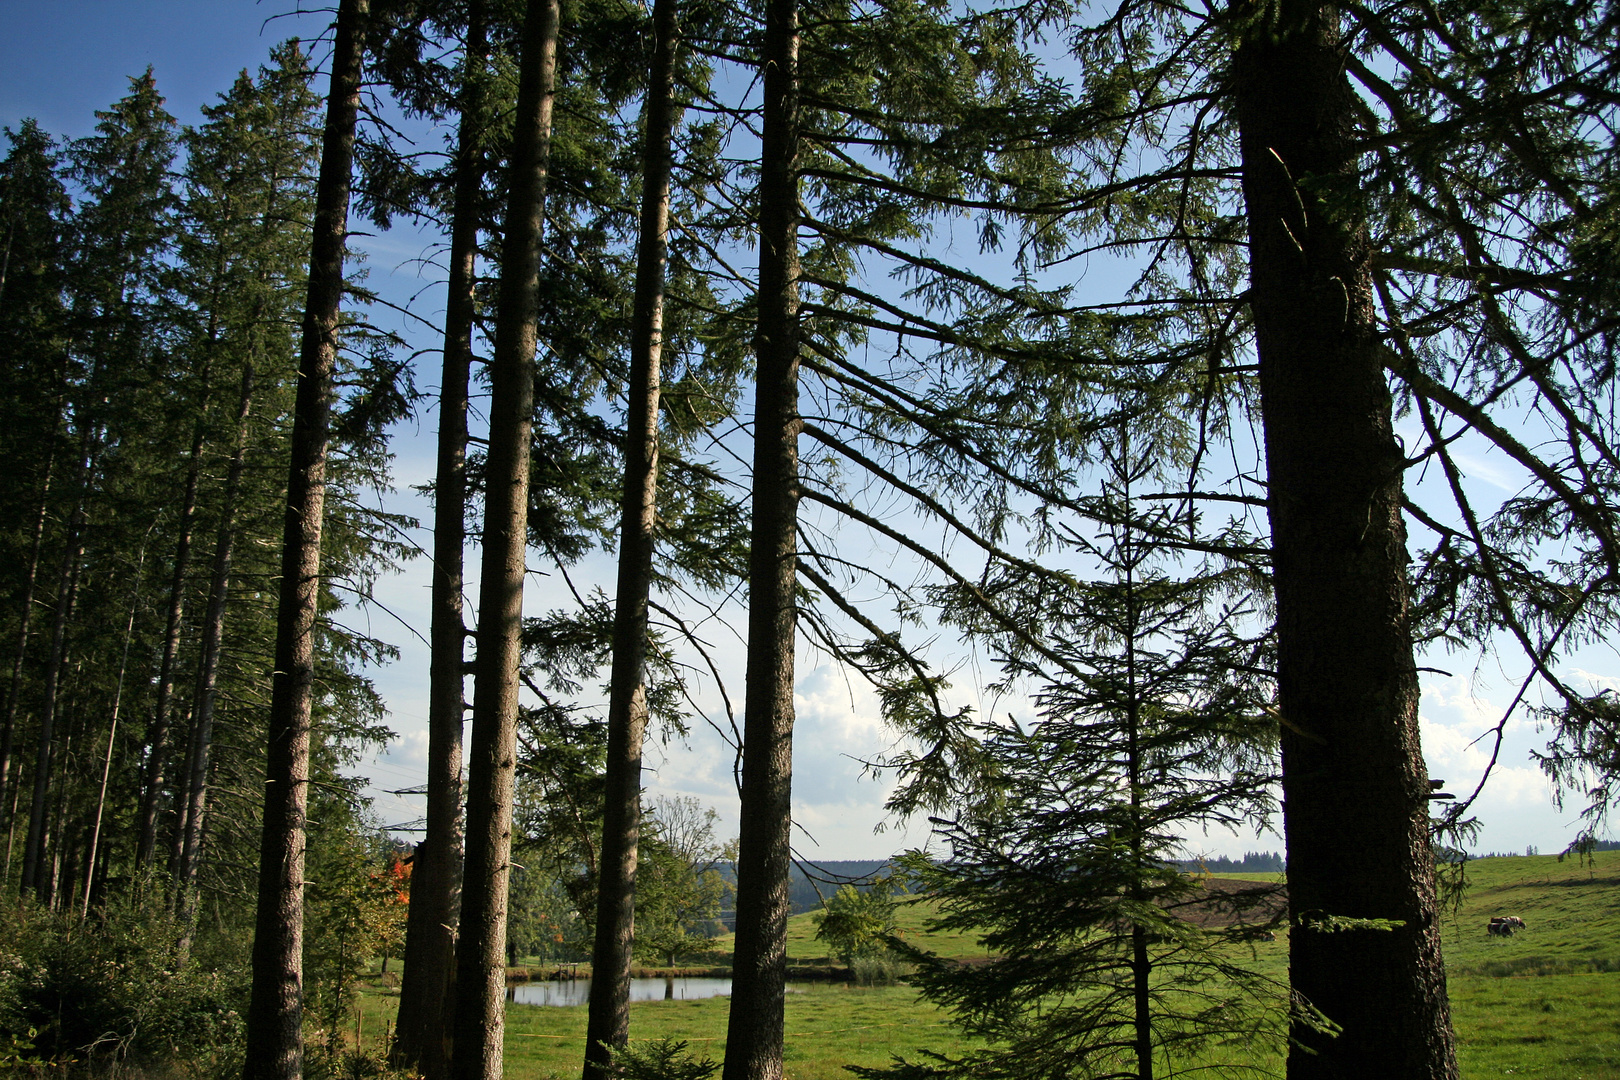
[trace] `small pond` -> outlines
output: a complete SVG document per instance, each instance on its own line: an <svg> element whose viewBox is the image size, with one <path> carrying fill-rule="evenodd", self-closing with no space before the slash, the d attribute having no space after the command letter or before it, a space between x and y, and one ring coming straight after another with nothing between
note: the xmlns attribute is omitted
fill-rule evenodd
<svg viewBox="0 0 1620 1080"><path fill-rule="evenodd" d="M729 978L693 977L633 978L631 982L631 1001L688 1000L730 995L732 982ZM570 980L529 982L507 986L507 1002L547 1006L582 1006L588 1003L591 981L588 977Z"/></svg>

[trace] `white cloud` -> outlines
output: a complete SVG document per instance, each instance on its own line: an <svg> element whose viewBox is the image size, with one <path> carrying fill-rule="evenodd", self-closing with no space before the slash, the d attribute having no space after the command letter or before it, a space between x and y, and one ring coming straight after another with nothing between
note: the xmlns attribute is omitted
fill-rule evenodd
<svg viewBox="0 0 1620 1080"><path fill-rule="evenodd" d="M1572 684L1586 683L1589 691L1594 694L1607 690L1620 691L1620 677L1593 673L1577 667L1569 670L1565 677L1568 682ZM1578 689L1578 685L1571 688Z"/></svg>
<svg viewBox="0 0 1620 1080"><path fill-rule="evenodd" d="M1525 480L1521 471L1517 469L1510 471L1497 466L1501 459L1493 447L1483 447L1484 455L1453 450L1453 458L1460 467L1468 483L1482 483L1506 493L1515 494L1523 488Z"/></svg>
<svg viewBox="0 0 1620 1080"><path fill-rule="evenodd" d="M1431 773L1448 769L1468 771L1477 775L1484 770L1489 761L1489 751L1495 736L1488 735L1483 739L1479 738L1481 727L1476 724L1446 725L1420 715L1420 731L1423 755Z"/></svg>
<svg viewBox="0 0 1620 1080"><path fill-rule="evenodd" d="M1552 785L1545 773L1538 768L1527 766L1504 766L1499 764L1492 772L1486 788L1494 801L1508 805L1526 807L1544 807L1552 805Z"/></svg>
<svg viewBox="0 0 1620 1080"><path fill-rule="evenodd" d="M388 748L377 758L396 767L425 773L427 768L429 739L427 729L404 731L389 743Z"/></svg>
<svg viewBox="0 0 1620 1080"><path fill-rule="evenodd" d="M848 680L834 667L819 666L805 673L796 683L793 787L794 847L802 856L823 859L883 858L927 840L926 822L874 831L886 818L883 806L893 787L891 778L869 776L864 762L886 755L897 739L884 721L876 694L856 677ZM722 830L734 836L739 818L733 774L734 751L705 725L698 724L687 741L648 745L647 757L649 794L689 794L714 807L721 814Z"/></svg>
<svg viewBox="0 0 1620 1080"><path fill-rule="evenodd" d="M1461 796L1470 791L1490 764L1495 741L1493 733L1462 725L1445 725L1421 716L1420 720L1423 755L1432 775L1445 777L1447 789ZM1511 805L1550 805L1552 788L1545 774L1532 764L1509 764L1513 759L1524 760L1504 742L1483 794L1493 802Z"/></svg>
<svg viewBox="0 0 1620 1080"><path fill-rule="evenodd" d="M813 729L819 739L831 738L841 746L861 748L879 745L887 735L877 698L869 685L855 677L847 678L835 668L820 666L798 681L795 694L795 708L799 727Z"/></svg>
<svg viewBox="0 0 1620 1080"><path fill-rule="evenodd" d="M1458 675L1438 676L1430 674L1423 677L1422 698L1426 709L1441 716L1448 722L1471 728L1477 733L1495 727L1501 720L1506 704L1483 695L1491 689L1478 675L1467 677ZM1525 707L1522 702L1510 719L1506 730L1515 731L1529 724Z"/></svg>
<svg viewBox="0 0 1620 1080"><path fill-rule="evenodd" d="M1444 780L1445 789L1460 798L1468 798L1489 766L1490 774L1470 813L1485 826L1476 846L1481 850L1517 850L1530 843L1551 851L1563 845L1570 831L1552 801L1552 785L1544 773L1527 759L1528 741L1509 730L1493 767L1490 762L1496 740L1488 725L1469 720L1455 724L1443 724L1426 715L1420 717L1422 748L1429 775Z"/></svg>

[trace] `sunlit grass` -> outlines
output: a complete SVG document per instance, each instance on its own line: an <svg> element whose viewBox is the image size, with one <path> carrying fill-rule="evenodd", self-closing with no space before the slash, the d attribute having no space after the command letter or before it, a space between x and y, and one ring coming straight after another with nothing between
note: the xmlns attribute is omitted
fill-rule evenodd
<svg viewBox="0 0 1620 1080"><path fill-rule="evenodd" d="M944 1013L916 1000L916 992L908 987L852 988L842 984L808 984L789 994L785 1009L786 1049L784 1067L789 1080L849 1080L846 1064L882 1065L896 1055L914 1055L921 1046L949 1053L960 1052L968 1045L951 1027ZM506 1074L516 1080L544 1080L551 1077L578 1076L584 1052L585 1009L513 1005L507 1011ZM691 1053L721 1059L730 1000L713 998L695 1001L641 1002L630 1006L634 1039L677 1038L689 1042Z"/></svg>
<svg viewBox="0 0 1620 1080"><path fill-rule="evenodd" d="M1461 976L1450 980L1451 999L1459 1041L1459 1055L1463 1077L1538 1076L1568 1080L1617 1080L1620 1076L1620 974L1591 974L1504 978L1483 976Z"/></svg>
<svg viewBox="0 0 1620 1080"><path fill-rule="evenodd" d="M1470 887L1459 909L1443 918L1443 940L1464 1080L1535 1075L1563 1080L1620 1080L1620 852L1603 852L1589 865L1547 856L1488 859L1469 864ZM882 1065L895 1056L916 1057L923 1049L953 1055L969 1047L944 1014L906 986L862 989L829 982L802 983L787 999L785 1072L788 1080L848 1080L845 1064ZM513 1080L574 1080L582 1065L585 1009L512 1005L507 1012L506 1073ZM694 1053L722 1059L729 998L635 1003L631 1012L634 1039L685 1039ZM987 954L971 935L926 936L922 925L933 909L926 899L899 911L903 933L945 956L971 960ZM1191 1065L1215 1067L1208 1075L1256 1071L1281 1075L1281 1058L1249 1045L1208 1046ZM788 946L792 964L813 968L834 964L807 914L790 920ZM1245 947L1247 965L1280 980L1287 975L1286 933L1275 942ZM363 1005L362 1026L367 1043L379 1038L391 1022L398 998L370 992ZM1526 919L1526 931L1511 938L1490 937L1484 929L1491 916L1514 914ZM729 954L730 939L719 939L717 949ZM1264 879L1275 875L1233 875Z"/></svg>

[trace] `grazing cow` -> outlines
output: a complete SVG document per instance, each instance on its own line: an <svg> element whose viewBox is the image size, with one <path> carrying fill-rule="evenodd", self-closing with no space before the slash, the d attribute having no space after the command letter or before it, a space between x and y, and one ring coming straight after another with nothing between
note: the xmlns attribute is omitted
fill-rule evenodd
<svg viewBox="0 0 1620 1080"><path fill-rule="evenodd" d="M1500 917L1492 917L1487 927L1488 935L1510 937L1517 931L1525 928L1525 924L1522 918L1516 916Z"/></svg>

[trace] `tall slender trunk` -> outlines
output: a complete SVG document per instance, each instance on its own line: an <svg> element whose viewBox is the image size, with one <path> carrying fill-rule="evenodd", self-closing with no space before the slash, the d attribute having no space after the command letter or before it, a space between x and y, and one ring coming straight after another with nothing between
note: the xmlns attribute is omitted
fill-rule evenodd
<svg viewBox="0 0 1620 1080"><path fill-rule="evenodd" d="M203 445L203 427L199 421L194 432L184 487L166 619L164 643L160 659L154 710L147 737L148 757L144 771L136 856L136 870L141 871L150 866L155 848L158 810L164 780L163 771L168 749L171 703L175 664L179 649L185 605L185 581L189 568Z"/></svg>
<svg viewBox="0 0 1620 1080"><path fill-rule="evenodd" d="M87 427L84 434L79 463L79 491L70 520L58 575L57 596L53 614L50 648L47 659L29 821L21 883L21 892L37 891L42 902L48 902L51 891L51 874L42 872L46 845L47 796L52 772L54 726L59 703L62 668L65 662L66 634L78 588L84 544L85 505L91 469L91 435Z"/></svg>
<svg viewBox="0 0 1620 1080"><path fill-rule="evenodd" d="M396 1039L392 1052L395 1067L417 1069L429 1080L445 1080L449 1072L450 994L455 962L455 925L458 918L461 862L461 781L465 703L464 647L466 632L463 610L468 386L472 356L479 204L483 177L481 144L487 109L483 88L487 55L484 5L475 0L468 4L444 339L435 491L426 833L414 857Z"/></svg>
<svg viewBox="0 0 1620 1080"><path fill-rule="evenodd" d="M26 664L38 570L49 509L49 496L55 461L55 441L53 437L44 467L39 497L39 508L34 520L29 562L19 604L17 642L4 719L0 726L0 798L12 780L11 760L15 743L15 723L21 691L23 669ZM6 814L8 829L12 823L11 813Z"/></svg>
<svg viewBox="0 0 1620 1080"><path fill-rule="evenodd" d="M797 439L802 423L797 413L798 331L798 37L796 0L767 0L764 51L763 143L759 191L760 235L756 393L744 740L733 990L723 1080L778 1080L782 1072L786 921L790 912L789 896L798 474Z"/></svg>
<svg viewBox="0 0 1620 1080"><path fill-rule="evenodd" d="M88 917L94 876L121 707L121 702L134 626L139 605L141 572L144 566L146 543L144 537L133 577L129 612L115 687L115 693L110 712L108 736L104 756L89 841L81 913L81 917Z"/></svg>
<svg viewBox="0 0 1620 1080"><path fill-rule="evenodd" d="M509 884L527 518L538 301L539 251L549 157L559 15L557 0L530 0L524 26L495 343L491 364L490 424L467 818L466 855L457 959L457 984L452 1075L459 1080L497 1080L501 1076L505 996L506 910Z"/></svg>
<svg viewBox="0 0 1620 1080"><path fill-rule="evenodd" d="M168 835L168 858L166 866L171 885L169 901L176 913L180 911L182 898L173 886L179 877L184 845L187 807L184 801L184 792L176 791L174 796L177 802ZM193 711L189 707L185 715L178 720L187 733L187 743L188 749L195 731Z"/></svg>
<svg viewBox="0 0 1620 1080"><path fill-rule="evenodd" d="M46 909L57 910L64 880L70 878L75 855L75 837L68 825L68 802L77 787L67 780L72 774L79 736L79 702L64 700L62 711L64 720L59 759L61 766L57 771L58 780L52 786L55 798L42 831L41 849L49 855L42 860L46 864L40 875L38 902ZM82 667L76 664L74 675L78 675Z"/></svg>
<svg viewBox="0 0 1620 1080"><path fill-rule="evenodd" d="M207 795L207 784L217 681L236 532L235 518L249 435L248 424L255 378L252 360L243 363L237 411L237 434L221 498L218 528L210 575L208 598L201 630L186 762L185 802L177 810L178 855L173 861L175 909L182 922L181 949L188 948L195 921L195 884Z"/></svg>
<svg viewBox="0 0 1620 1080"><path fill-rule="evenodd" d="M244 1074L246 1080L297 1080L302 1074L302 961L305 824L310 762L310 720L314 686L314 635L319 587L320 549L332 385L344 275L344 258L353 153L369 0L341 0L337 14L331 78L316 199L310 270L294 412L270 712L251 993Z"/></svg>
<svg viewBox="0 0 1620 1080"><path fill-rule="evenodd" d="M1142 878L1146 867L1143 775L1144 756L1137 674L1137 650L1139 646L1140 608L1135 586L1135 552L1128 524L1119 551L1123 561L1126 609L1126 624L1123 644L1126 650L1126 693L1127 777L1130 801L1130 830L1129 843L1132 900L1140 906L1147 900ZM1153 1080L1153 1028L1151 986L1152 965L1146 928L1139 923L1132 926L1131 937L1135 1050L1138 1080ZM1122 490L1127 518L1134 508L1131 501L1130 474L1127 470ZM1122 433L1120 452L1122 462L1130 462L1129 431Z"/></svg>
<svg viewBox="0 0 1620 1080"><path fill-rule="evenodd" d="M40 898L41 906L54 912L62 910L66 905L64 901L72 895L79 851L78 837L75 831L68 827L67 817L68 785L59 785L53 833L61 838L54 851L51 862L51 872L46 877L45 887Z"/></svg>
<svg viewBox="0 0 1620 1080"><path fill-rule="evenodd" d="M671 141L674 116L674 64L679 32L675 0L655 0L653 11L654 55L646 102L643 174L621 510L620 545L609 701L604 821L585 1057L586 1078L606 1072L610 1048L623 1048L629 1038L629 1007L640 818L642 746L648 715L645 668L658 475L658 432L664 285L670 199Z"/></svg>
<svg viewBox="0 0 1620 1080"><path fill-rule="evenodd" d="M15 773L7 809L7 847L3 874L0 874L0 881L9 881L9 875L14 853L17 813L22 789L23 771L20 767Z"/></svg>
<svg viewBox="0 0 1620 1080"><path fill-rule="evenodd" d="M1236 53L1235 86L1251 250L1252 302L1258 345L1277 614L1285 827L1288 848L1292 988L1343 1030L1333 1039L1297 1022L1287 1065L1290 1080L1353 1076L1448 1080L1457 1074L1439 937L1427 808L1429 788L1417 737L1418 683L1410 637L1402 499L1403 455L1394 437L1371 286L1371 257L1358 188L1358 102L1343 73L1337 9L1311 0L1283 0L1272 26L1258 27Z"/></svg>
<svg viewBox="0 0 1620 1080"><path fill-rule="evenodd" d="M15 215L8 215L6 235L3 252L0 256L0 297L3 297L5 285L8 277L11 253L14 241L16 224Z"/></svg>

